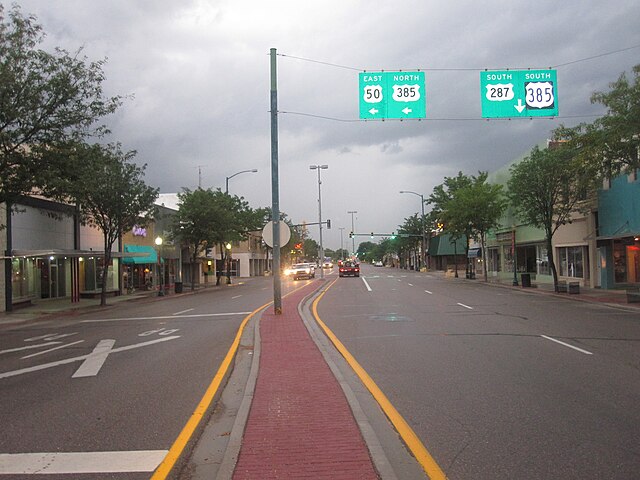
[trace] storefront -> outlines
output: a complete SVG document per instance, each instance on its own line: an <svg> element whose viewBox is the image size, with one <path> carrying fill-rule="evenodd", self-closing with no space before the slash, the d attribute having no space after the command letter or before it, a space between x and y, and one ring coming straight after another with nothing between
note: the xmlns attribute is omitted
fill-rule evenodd
<svg viewBox="0 0 640 480"><path fill-rule="evenodd" d="M640 236L628 236L620 238L598 240L598 264L603 288L621 288L640 285Z"/></svg>

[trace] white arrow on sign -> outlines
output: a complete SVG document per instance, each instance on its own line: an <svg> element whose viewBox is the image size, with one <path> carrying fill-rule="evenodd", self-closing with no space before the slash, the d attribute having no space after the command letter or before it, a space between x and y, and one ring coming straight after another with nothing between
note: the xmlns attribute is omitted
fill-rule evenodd
<svg viewBox="0 0 640 480"><path fill-rule="evenodd" d="M380 111L374 108L373 108L369 110L369 113L373 115L375 115Z"/></svg>
<svg viewBox="0 0 640 480"><path fill-rule="evenodd" d="M518 104L513 106L515 107L518 112L518 113L522 113L522 112L526 106L522 104L522 100L520 99L518 99Z"/></svg>
<svg viewBox="0 0 640 480"><path fill-rule="evenodd" d="M401 111L404 113L406 114L404 115L407 115L412 112L412 109L411 109L407 107Z"/></svg>

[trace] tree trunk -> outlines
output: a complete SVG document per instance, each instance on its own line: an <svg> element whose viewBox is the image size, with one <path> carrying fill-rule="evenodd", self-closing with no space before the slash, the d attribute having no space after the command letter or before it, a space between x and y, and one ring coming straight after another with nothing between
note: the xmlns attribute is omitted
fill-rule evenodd
<svg viewBox="0 0 640 480"><path fill-rule="evenodd" d="M484 278L485 282L488 282L488 271L487 260L485 242L485 238L486 234L482 233L480 237L481 241L481 250L482 258L483 270Z"/></svg>
<svg viewBox="0 0 640 480"><path fill-rule="evenodd" d="M552 238L549 234L546 239L547 253L547 257L549 264L553 277L554 292L558 292L558 276L556 266L553 257L552 242Z"/></svg>
<svg viewBox="0 0 640 480"><path fill-rule="evenodd" d="M195 289L195 279L197 271L196 267L197 255L197 251L198 251L197 247L198 246L194 247L194 253L191 258L191 273L190 271L191 277L191 290L194 291Z"/></svg>
<svg viewBox="0 0 640 480"><path fill-rule="evenodd" d="M220 256L222 268L224 268L224 259L225 261L224 254L224 245L225 244L221 243L219 244L220 248ZM216 286L220 286L221 276L219 273L217 267L216 269Z"/></svg>

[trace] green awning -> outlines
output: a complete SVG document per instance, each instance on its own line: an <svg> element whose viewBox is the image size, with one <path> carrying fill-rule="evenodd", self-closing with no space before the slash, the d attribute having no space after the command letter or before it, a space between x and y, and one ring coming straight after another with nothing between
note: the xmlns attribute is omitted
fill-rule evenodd
<svg viewBox="0 0 640 480"><path fill-rule="evenodd" d="M432 238L430 239L429 255L434 256L439 256L452 255L456 254L460 255L465 253L466 241L466 237L464 236L458 239L454 242L451 235L445 233Z"/></svg>
<svg viewBox="0 0 640 480"><path fill-rule="evenodd" d="M151 246L146 246L130 245L124 244L124 252L122 260L122 263L127 264L148 264L157 263L157 256L156 249ZM127 256L126 253L138 254L131 256Z"/></svg>

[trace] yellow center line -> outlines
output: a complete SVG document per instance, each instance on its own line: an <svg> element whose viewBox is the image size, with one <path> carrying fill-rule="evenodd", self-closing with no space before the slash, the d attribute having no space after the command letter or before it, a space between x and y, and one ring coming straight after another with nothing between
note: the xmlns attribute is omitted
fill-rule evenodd
<svg viewBox="0 0 640 480"><path fill-rule="evenodd" d="M392 423L409 449L418 461L431 480L446 480L446 476L416 434L364 369L350 353L342 343L320 318L317 309L317 305L325 294L334 284L338 280L334 280L314 301L312 305L312 312L316 321L366 387Z"/></svg>

